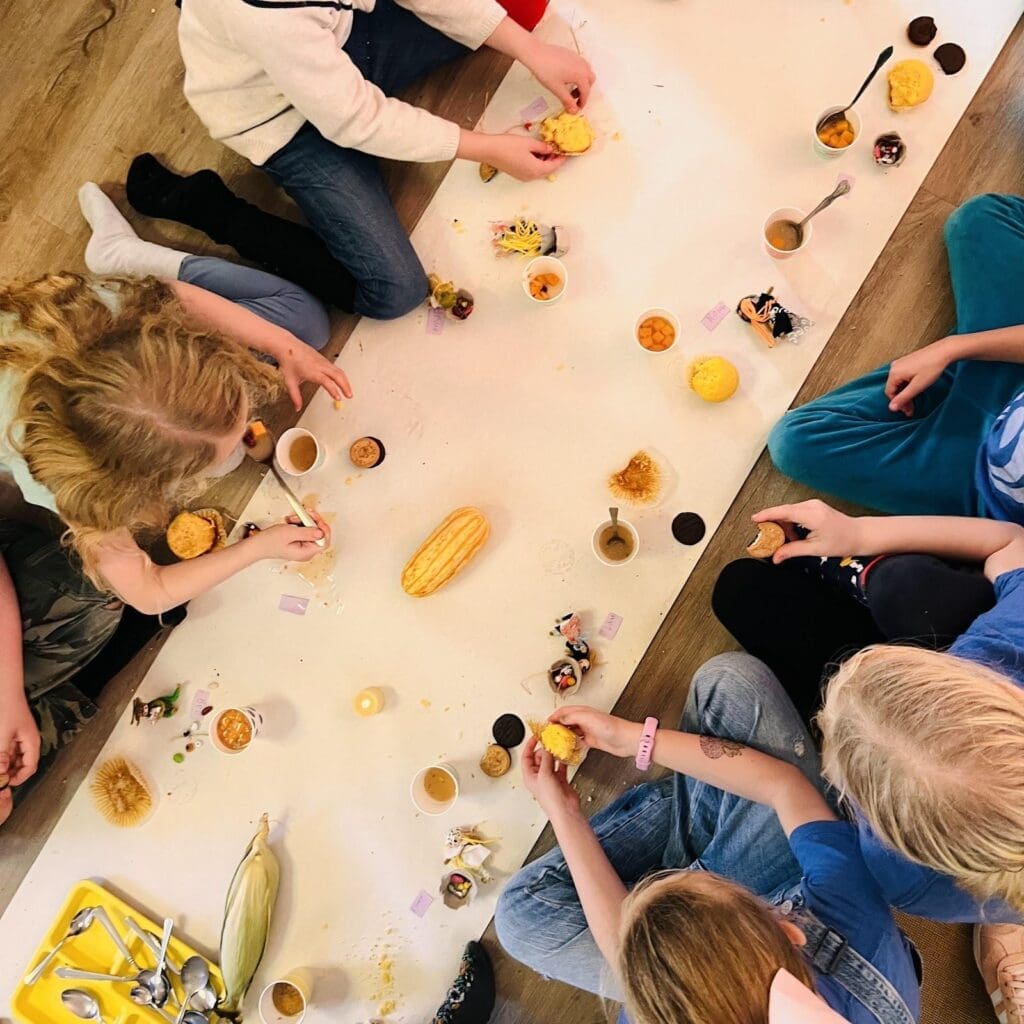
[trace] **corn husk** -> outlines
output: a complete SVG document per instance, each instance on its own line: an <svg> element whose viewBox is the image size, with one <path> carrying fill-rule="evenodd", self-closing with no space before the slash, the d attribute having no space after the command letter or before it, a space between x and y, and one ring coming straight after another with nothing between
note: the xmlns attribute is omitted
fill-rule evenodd
<svg viewBox="0 0 1024 1024"><path fill-rule="evenodd" d="M240 1020L241 1005L265 951L273 908L277 897L280 870L278 860L267 843L269 823L267 814L263 814L256 832L235 872L227 894L220 943L220 966L226 995L217 1008L219 1014Z"/></svg>

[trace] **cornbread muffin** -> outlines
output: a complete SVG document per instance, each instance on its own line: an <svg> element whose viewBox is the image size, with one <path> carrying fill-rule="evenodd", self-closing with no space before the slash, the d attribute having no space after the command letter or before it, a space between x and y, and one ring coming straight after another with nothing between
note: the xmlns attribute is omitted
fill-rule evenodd
<svg viewBox="0 0 1024 1024"><path fill-rule="evenodd" d="M194 558L225 545L227 537L222 514L214 509L203 509L194 511L181 511L170 523L166 532L167 544L172 553L181 559L186 560Z"/></svg>
<svg viewBox="0 0 1024 1024"><path fill-rule="evenodd" d="M584 153L591 147L594 137L593 130L584 116L580 114L571 114L564 111L556 117L545 118L542 122L540 128L541 139L553 145L561 154L574 155Z"/></svg>
<svg viewBox="0 0 1024 1024"><path fill-rule="evenodd" d="M910 109L923 103L930 97L934 84L934 76L930 68L919 60L911 59L898 62L888 74L890 108L895 111Z"/></svg>

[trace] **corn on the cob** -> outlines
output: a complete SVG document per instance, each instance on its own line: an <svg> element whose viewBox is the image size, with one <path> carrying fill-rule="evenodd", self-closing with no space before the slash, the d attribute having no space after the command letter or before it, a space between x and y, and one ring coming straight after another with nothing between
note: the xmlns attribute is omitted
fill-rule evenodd
<svg viewBox="0 0 1024 1024"><path fill-rule="evenodd" d="M267 843L269 823L267 814L263 814L256 832L236 870L227 894L220 944L220 964L226 995L217 1008L218 1012L232 1018L239 1017L242 1002L264 953L279 882L279 862Z"/></svg>

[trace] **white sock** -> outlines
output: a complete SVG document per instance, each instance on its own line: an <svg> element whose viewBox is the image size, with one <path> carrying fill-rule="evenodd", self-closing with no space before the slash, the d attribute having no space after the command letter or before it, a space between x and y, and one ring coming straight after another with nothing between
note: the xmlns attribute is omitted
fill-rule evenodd
<svg viewBox="0 0 1024 1024"><path fill-rule="evenodd" d="M94 232L85 249L85 263L92 273L106 275L154 276L166 279L177 279L182 261L189 254L142 240L137 236L129 223L103 191L94 182L85 182L78 191L80 210Z"/></svg>

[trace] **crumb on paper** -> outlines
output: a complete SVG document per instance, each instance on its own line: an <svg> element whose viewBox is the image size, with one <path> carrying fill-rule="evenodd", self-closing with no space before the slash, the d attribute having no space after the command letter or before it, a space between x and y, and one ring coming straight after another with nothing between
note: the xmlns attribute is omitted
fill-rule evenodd
<svg viewBox="0 0 1024 1024"><path fill-rule="evenodd" d="M422 708L426 710L430 708L431 704L430 700L426 699L427 698L422 698L419 703Z"/></svg>
<svg viewBox="0 0 1024 1024"><path fill-rule="evenodd" d="M553 173L546 176L546 180L550 182L555 182L557 179L557 175Z"/></svg>
<svg viewBox="0 0 1024 1024"><path fill-rule="evenodd" d="M340 399L335 399L333 402L333 406L335 410L341 410L344 405L344 401Z"/></svg>
<svg viewBox="0 0 1024 1024"><path fill-rule="evenodd" d="M565 369L566 365L563 361L555 367L556 371L560 371Z"/></svg>
<svg viewBox="0 0 1024 1024"><path fill-rule="evenodd" d="M616 131L612 136L613 141L621 141L622 135L620 131Z"/></svg>

